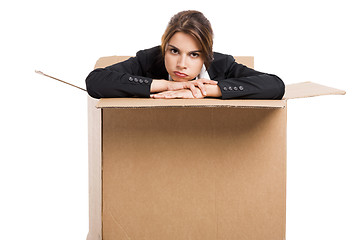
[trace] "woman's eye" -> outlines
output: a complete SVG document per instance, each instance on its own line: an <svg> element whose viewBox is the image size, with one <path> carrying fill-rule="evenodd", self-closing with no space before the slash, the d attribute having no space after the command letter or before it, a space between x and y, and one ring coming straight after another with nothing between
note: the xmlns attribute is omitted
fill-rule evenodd
<svg viewBox="0 0 360 240"><path fill-rule="evenodd" d="M191 53L191 57L195 58L199 56L199 54L197 53Z"/></svg>
<svg viewBox="0 0 360 240"><path fill-rule="evenodd" d="M170 50L172 54L177 54L178 52L178 50L176 49L172 49Z"/></svg>

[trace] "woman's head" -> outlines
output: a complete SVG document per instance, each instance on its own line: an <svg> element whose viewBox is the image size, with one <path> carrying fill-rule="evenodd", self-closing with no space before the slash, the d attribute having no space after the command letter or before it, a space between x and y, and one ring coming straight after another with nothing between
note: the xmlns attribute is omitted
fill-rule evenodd
<svg viewBox="0 0 360 240"><path fill-rule="evenodd" d="M165 60L165 65L171 77L175 80L179 80L176 75L172 75L175 70L174 68L192 68L191 74L195 74L196 70L198 74L194 76L185 72L190 77L195 77L199 74L203 63L208 68L213 58L212 45L213 47L213 33L210 22L208 20L201 12L195 11L184 11L178 13L172 17L162 37L161 49ZM178 66L173 66L175 61L177 61ZM201 62L200 70L198 65ZM169 61L169 60L171 60L171 65ZM176 41L176 45L174 45Z"/></svg>

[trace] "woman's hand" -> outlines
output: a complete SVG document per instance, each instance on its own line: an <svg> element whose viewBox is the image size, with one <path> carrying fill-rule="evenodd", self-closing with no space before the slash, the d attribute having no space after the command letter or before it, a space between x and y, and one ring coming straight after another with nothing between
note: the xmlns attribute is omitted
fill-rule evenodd
<svg viewBox="0 0 360 240"><path fill-rule="evenodd" d="M151 94L150 97L156 99L173 99L177 98L186 99L198 98L202 98L206 97L204 96L199 88L195 87L194 91L187 89L174 90L166 91L155 94Z"/></svg>
<svg viewBox="0 0 360 240"><path fill-rule="evenodd" d="M207 79L198 79L196 80L195 80L183 82L169 81L168 84L168 89L166 90L171 91L185 89L190 89L194 96L196 96L198 93L199 88L201 92L204 98L207 94L205 86L207 84L213 85L217 85L218 82L216 81L211 80Z"/></svg>
<svg viewBox="0 0 360 240"><path fill-rule="evenodd" d="M153 98L203 98L207 96L212 97L221 97L221 93L220 89L217 84L219 82L213 80L205 79L201 79L190 81L184 82L170 81L162 79L160 80L153 80L150 91L152 93L150 97ZM179 91L183 89L185 91Z"/></svg>

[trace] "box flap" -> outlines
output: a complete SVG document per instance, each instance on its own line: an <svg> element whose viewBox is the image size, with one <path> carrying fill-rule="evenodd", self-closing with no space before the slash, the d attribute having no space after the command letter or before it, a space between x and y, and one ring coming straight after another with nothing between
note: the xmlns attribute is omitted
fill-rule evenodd
<svg viewBox="0 0 360 240"><path fill-rule="evenodd" d="M347 93L345 91L329 87L311 82L304 82L302 83L298 83L294 84L286 85L285 92L283 99L288 99L301 98L318 96L327 95L343 95Z"/></svg>
<svg viewBox="0 0 360 240"><path fill-rule="evenodd" d="M286 100L231 100L209 99L161 99L139 98L104 98L99 100L98 104L95 106L98 108L152 108L157 107L157 108L180 107L222 107L229 108L227 107L244 108L284 108L286 104Z"/></svg>
<svg viewBox="0 0 360 240"><path fill-rule="evenodd" d="M130 56L108 56L106 57L102 57L98 59L95 65L94 69L99 68L104 68L108 66L112 65L116 63L124 61L130 58Z"/></svg>

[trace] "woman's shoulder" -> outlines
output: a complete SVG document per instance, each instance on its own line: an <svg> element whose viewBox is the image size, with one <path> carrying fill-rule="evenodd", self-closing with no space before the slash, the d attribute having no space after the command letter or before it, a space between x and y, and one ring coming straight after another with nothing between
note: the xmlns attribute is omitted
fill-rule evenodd
<svg viewBox="0 0 360 240"><path fill-rule="evenodd" d="M136 61L140 66L146 76L156 78L166 78L167 74L162 54L161 48L160 46L156 46L151 48L138 51L136 55Z"/></svg>
<svg viewBox="0 0 360 240"><path fill-rule="evenodd" d="M233 58L233 56L231 55L217 52L213 52L214 56L214 60L218 59Z"/></svg>
<svg viewBox="0 0 360 240"><path fill-rule="evenodd" d="M156 46L151 48L141 50L136 53L137 58L138 57L142 57L144 56L148 57L152 57L161 55L161 50L160 46Z"/></svg>
<svg viewBox="0 0 360 240"><path fill-rule="evenodd" d="M217 52L213 52L214 60L213 58L212 65L220 67L225 67L225 68L233 63L235 60L233 56L228 54L225 54Z"/></svg>
<svg viewBox="0 0 360 240"><path fill-rule="evenodd" d="M235 61L234 57L231 55L217 52L213 52L214 58L213 62L231 62Z"/></svg>
<svg viewBox="0 0 360 240"><path fill-rule="evenodd" d="M142 64L148 66L145 68L153 67L162 63L162 54L160 46L156 46L154 47L138 51L136 54L136 59Z"/></svg>

